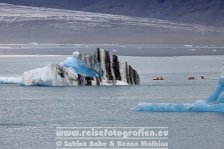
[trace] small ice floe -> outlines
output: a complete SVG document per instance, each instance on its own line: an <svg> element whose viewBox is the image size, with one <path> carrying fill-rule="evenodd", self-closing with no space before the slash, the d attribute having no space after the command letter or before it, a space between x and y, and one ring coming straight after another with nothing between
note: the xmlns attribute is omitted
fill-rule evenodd
<svg viewBox="0 0 224 149"><path fill-rule="evenodd" d="M184 47L193 47L193 45L184 45Z"/></svg>
<svg viewBox="0 0 224 149"><path fill-rule="evenodd" d="M39 46L39 44L35 42L31 42L31 45L34 46Z"/></svg>
<svg viewBox="0 0 224 149"><path fill-rule="evenodd" d="M81 45L79 44L73 44L74 46L81 47Z"/></svg>
<svg viewBox="0 0 224 149"><path fill-rule="evenodd" d="M216 52L218 50L213 49L212 52Z"/></svg>
<svg viewBox="0 0 224 149"><path fill-rule="evenodd" d="M0 46L0 49L11 49L11 47L5 46Z"/></svg>

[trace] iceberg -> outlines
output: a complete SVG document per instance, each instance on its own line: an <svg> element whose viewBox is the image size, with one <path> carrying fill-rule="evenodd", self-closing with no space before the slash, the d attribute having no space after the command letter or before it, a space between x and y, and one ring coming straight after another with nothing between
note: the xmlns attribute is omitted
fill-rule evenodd
<svg viewBox="0 0 224 149"><path fill-rule="evenodd" d="M202 99L198 100L197 100L193 103L175 104L177 103L138 103L138 104L136 108L137 111L154 112L224 112L224 103L209 103L204 100L200 100Z"/></svg>
<svg viewBox="0 0 224 149"><path fill-rule="evenodd" d="M131 67L128 63L116 55L115 55L110 52L103 49L97 48L92 56L85 54L84 56L77 51L75 52L69 57L64 61L59 64L50 64L44 67L30 70L23 73L21 79L11 78L0 78L0 84L16 83L25 86L81 86L104 85L136 85L140 84L140 79L138 74L136 70Z"/></svg>
<svg viewBox="0 0 224 149"><path fill-rule="evenodd" d="M224 103L224 76L223 73L220 77L220 78L217 85L215 89L208 99L208 103Z"/></svg>
<svg viewBox="0 0 224 149"><path fill-rule="evenodd" d="M207 100L203 100L201 99L197 100L193 103L186 103L182 104L172 103L138 103L136 107L137 112L138 111L153 112L224 112L224 75L222 74L215 89Z"/></svg>

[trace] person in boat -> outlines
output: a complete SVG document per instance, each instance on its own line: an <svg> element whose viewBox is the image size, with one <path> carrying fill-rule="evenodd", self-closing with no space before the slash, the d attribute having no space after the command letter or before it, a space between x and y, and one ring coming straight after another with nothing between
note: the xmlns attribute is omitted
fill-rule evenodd
<svg viewBox="0 0 224 149"><path fill-rule="evenodd" d="M164 80L164 78L162 77L157 77L152 80Z"/></svg>
<svg viewBox="0 0 224 149"><path fill-rule="evenodd" d="M187 79L189 80L194 80L195 78L196 77L192 76Z"/></svg>
<svg viewBox="0 0 224 149"><path fill-rule="evenodd" d="M152 80L159 80L159 77L156 77Z"/></svg>

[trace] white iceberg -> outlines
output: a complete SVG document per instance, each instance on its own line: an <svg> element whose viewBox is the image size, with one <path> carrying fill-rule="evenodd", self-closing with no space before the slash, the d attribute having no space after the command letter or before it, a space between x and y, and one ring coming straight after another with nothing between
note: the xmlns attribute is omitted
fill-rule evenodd
<svg viewBox="0 0 224 149"><path fill-rule="evenodd" d="M67 69L57 64L51 64L41 68L39 68L24 72L21 80L21 85L30 86L30 85L35 86L73 86L77 85L77 81L78 75L71 70L69 69Z"/></svg>

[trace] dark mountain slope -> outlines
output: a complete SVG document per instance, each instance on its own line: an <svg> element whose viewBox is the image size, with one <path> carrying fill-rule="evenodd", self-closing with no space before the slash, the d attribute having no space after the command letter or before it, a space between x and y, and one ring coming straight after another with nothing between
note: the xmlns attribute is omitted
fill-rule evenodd
<svg viewBox="0 0 224 149"><path fill-rule="evenodd" d="M0 2L5 3L30 6L45 7L65 9L76 10L105 13L112 14L119 14L131 16L145 17L149 17L159 19L163 19L177 21L182 22L203 24L210 25L220 26L224 25L224 0L0 0Z"/></svg>

